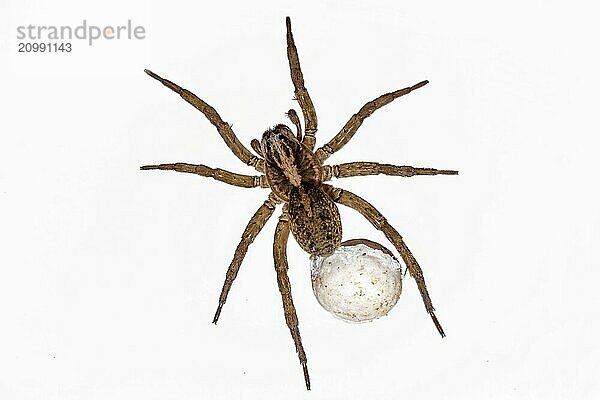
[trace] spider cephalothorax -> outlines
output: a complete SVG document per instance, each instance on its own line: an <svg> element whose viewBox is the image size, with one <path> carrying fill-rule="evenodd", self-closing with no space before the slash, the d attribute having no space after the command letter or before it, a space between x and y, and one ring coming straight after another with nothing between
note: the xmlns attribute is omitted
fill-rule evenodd
<svg viewBox="0 0 600 400"><path fill-rule="evenodd" d="M244 163L255 168L261 175L255 176L243 175L201 165L181 163L141 166L142 170L160 169L198 174L240 187L249 188L260 187L270 189L270 194L248 223L228 269L213 322L217 322L233 281L236 277L248 248L273 213L278 204L283 203L283 210L276 228L273 252L278 285L281 293L286 322L290 330L303 371L306 387L310 389L307 361L300 336L297 317L291 294L291 288L287 273L286 245L290 230L303 250L315 256L331 254L341 244L342 226L336 203L342 204L358 211L394 245L416 282L426 308L440 334L444 337L444 332L434 313L434 309L425 284L422 270L400 235L387 221L385 217L369 203L351 192L333 187L323 182L336 178L382 174L407 177L417 175L456 175L457 171L394 165L371 162L354 162L336 165L324 165L325 160L349 141L366 118L379 108L402 96L427 84L427 81L382 95L364 105L328 143L314 151L317 128L317 116L311 99L305 86L291 29L291 22L287 17L287 55L296 99L301 107L304 120L304 131L295 110L289 110L287 115L296 128L295 135L287 125L278 124L264 133L261 140L253 139L251 145L255 155L239 141L229 124L223 121L215 109L189 91L147 70L145 72L175 92L205 115L215 127L233 153Z"/></svg>

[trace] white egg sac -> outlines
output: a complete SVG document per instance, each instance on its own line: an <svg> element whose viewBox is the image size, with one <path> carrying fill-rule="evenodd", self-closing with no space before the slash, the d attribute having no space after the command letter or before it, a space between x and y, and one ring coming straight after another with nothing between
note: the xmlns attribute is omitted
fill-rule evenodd
<svg viewBox="0 0 600 400"><path fill-rule="evenodd" d="M311 271L313 291L320 305L336 317L349 322L367 322L378 318L387 314L397 302L401 293L402 283L402 272L400 264L387 249L376 243L361 239L345 242L331 255L324 257L311 257Z"/></svg>

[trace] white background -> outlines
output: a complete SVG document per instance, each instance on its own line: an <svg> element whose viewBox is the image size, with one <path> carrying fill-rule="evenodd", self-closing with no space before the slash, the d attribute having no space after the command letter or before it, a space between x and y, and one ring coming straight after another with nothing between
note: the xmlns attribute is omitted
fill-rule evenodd
<svg viewBox="0 0 600 400"><path fill-rule="evenodd" d="M597 293L600 231L598 184L598 90L597 11L587 2L513 1L328 2L136 2L12 1L1 2L0 249L0 399L370 399L591 399L600 396ZM187 87L217 108L246 145L271 125L285 121L284 112L295 106L286 57L284 16L290 15L305 77L319 116L318 145L330 139L363 103L383 93L427 79L432 83L376 112L332 162L371 161L461 170L459 177L363 177L334 182L371 200L402 233L424 270L431 294L448 337L441 340L425 311L413 279L407 279L399 304L386 318L365 325L350 325L335 319L319 307L311 291L307 255L290 239L290 277L314 389L306 393L301 372L284 319L271 256L275 217L250 248L217 327L211 323L224 275L246 222L266 196L265 190L237 188L193 175L139 170L139 165L163 162L202 163L252 175L230 152L204 116L141 71L147 67ZM140 41L74 41L71 54L17 54L17 25L79 25L84 18L96 25L143 24L148 38ZM358 214L342 207L345 239L365 237L393 247Z"/></svg>

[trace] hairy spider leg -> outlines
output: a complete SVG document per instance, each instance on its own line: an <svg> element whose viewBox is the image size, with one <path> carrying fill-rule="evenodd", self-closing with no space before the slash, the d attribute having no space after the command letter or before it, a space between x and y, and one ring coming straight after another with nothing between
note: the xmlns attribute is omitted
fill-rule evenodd
<svg viewBox="0 0 600 400"><path fill-rule="evenodd" d="M234 173L218 168L213 168L203 165L199 165L184 163L172 163L170 164L148 165L140 167L141 170L171 170L184 173L189 173L211 178L231 185L246 188L253 188L257 187L268 188L269 186L264 175L258 176L251 176Z"/></svg>
<svg viewBox="0 0 600 400"><path fill-rule="evenodd" d="M342 178L360 176L365 176L382 174L392 176L412 177L418 175L457 175L459 171L451 170L440 170L432 168L422 168L407 166L400 166L389 164L384 164L373 162L353 162L336 165L327 165L322 167L324 179L326 181L335 178Z"/></svg>
<svg viewBox="0 0 600 400"><path fill-rule="evenodd" d="M273 253L278 286L281 294L286 323L289 329L294 342L297 354L302 367L307 390L310 390L310 379L307 366L307 359L303 347L298 325L298 320L292 297L291 286L287 273L288 267L286 248L290 230L288 217L286 208L284 205L284 211L280 217L275 232Z"/></svg>
<svg viewBox="0 0 600 400"><path fill-rule="evenodd" d="M271 193L266 201L260 207L251 218L243 232L241 240L236 248L233 259L228 268L225 279L219 299L219 303L212 322L216 324L220 316L222 308L226 301L230 289L239 271L242 262L247 252L249 246L255 239L273 213L278 202L273 193Z"/></svg>
<svg viewBox="0 0 600 400"><path fill-rule="evenodd" d="M382 95L373 100L366 103L357 113L352 116L337 135L326 144L315 151L316 158L322 163L330 156L344 146L354 135L365 119L378 109L398 98L426 85L429 81L425 80L415 85Z"/></svg>
<svg viewBox="0 0 600 400"><path fill-rule="evenodd" d="M295 90L295 97L301 108L304 119L305 133L303 143L312 151L315 145L315 135L318 123L315 109L307 89L306 88L304 82L303 74L301 70L299 59L292 32L290 17L286 17L287 41L287 52L291 77Z"/></svg>
<svg viewBox="0 0 600 400"><path fill-rule="evenodd" d="M206 117L217 130L231 151L243 162L248 165L253 167L262 173L264 169L264 161L253 155L239 140L234 133L231 127L228 123L224 122L216 110L208 104L191 92L166 79L163 78L149 70L145 69L146 74L157 80L170 89L177 93L187 102L203 113Z"/></svg>
<svg viewBox="0 0 600 400"><path fill-rule="evenodd" d="M388 223L385 217L373 206L365 200L358 196L346 190L335 188L329 185L323 185L324 189L331 197L336 202L349 207L357 211L361 214L377 229L383 232L386 237L395 247L400 254L409 271L410 275L415 279L426 309L441 336L445 338L445 334L441 325L435 315L435 311L427 289L422 270L420 266L396 229Z"/></svg>

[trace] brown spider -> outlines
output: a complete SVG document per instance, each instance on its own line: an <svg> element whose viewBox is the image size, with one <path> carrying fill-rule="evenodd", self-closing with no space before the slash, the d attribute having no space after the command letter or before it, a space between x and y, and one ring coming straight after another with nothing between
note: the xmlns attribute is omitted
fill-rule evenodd
<svg viewBox="0 0 600 400"><path fill-rule="evenodd" d="M364 105L328 143L314 151L317 120L315 109L305 85L288 16L286 20L287 36L287 53L296 99L301 107L304 120L304 134L298 116L294 110L288 110L287 115L296 128L295 135L287 125L280 124L264 132L260 143L257 139L251 140L251 146L258 156L254 155L238 140L229 124L223 121L215 109L192 93L148 70L146 73L180 95L185 100L203 113L216 128L227 145L240 160L260 172L261 176L248 176L200 165L181 163L142 166L142 170L170 170L201 175L244 188L269 188L271 192L266 200L249 221L227 271L213 323L217 323L223 306L249 246L254 240L274 211L277 204L283 203L283 210L275 231L273 254L279 289L281 293L286 322L290 330L303 371L306 387L311 390L306 355L302 346L297 317L291 294L291 287L287 274L286 246L290 230L301 248L312 255L329 255L340 245L342 234L340 215L335 202L355 209L387 237L400 254L411 276L415 279L426 309L442 337L444 332L434 313L434 308L428 293L421 268L400 235L379 211L364 199L346 190L339 189L323 183L335 178L383 174L408 177L416 175L457 175L457 171L364 162L355 162L336 165L323 165L326 159L341 148L351 139L365 119L382 106L425 85L428 81L382 95Z"/></svg>

